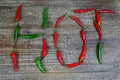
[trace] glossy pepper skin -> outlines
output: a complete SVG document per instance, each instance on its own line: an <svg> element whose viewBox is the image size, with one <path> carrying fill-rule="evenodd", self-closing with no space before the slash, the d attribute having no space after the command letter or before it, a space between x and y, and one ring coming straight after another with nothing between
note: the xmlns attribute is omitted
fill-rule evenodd
<svg viewBox="0 0 120 80"><path fill-rule="evenodd" d="M66 14L63 14L65 15L60 16L56 22L55 27L56 29L59 25L63 20Z"/></svg>
<svg viewBox="0 0 120 80"><path fill-rule="evenodd" d="M83 64L83 62L76 62L74 63L68 64L66 65L69 69L70 68L76 67Z"/></svg>
<svg viewBox="0 0 120 80"><path fill-rule="evenodd" d="M45 74L46 72L46 71L43 66L43 65L39 57L36 57L36 62L37 66L41 72Z"/></svg>
<svg viewBox="0 0 120 80"><path fill-rule="evenodd" d="M82 51L80 57L80 62L83 62L85 58L86 54L86 45L85 43L82 47Z"/></svg>
<svg viewBox="0 0 120 80"><path fill-rule="evenodd" d="M103 63L102 58L102 42L100 41L97 46L97 56L99 64L102 64Z"/></svg>
<svg viewBox="0 0 120 80"><path fill-rule="evenodd" d="M94 8L87 8L85 9L79 9L71 10L75 13L84 13L88 12L93 11L96 9Z"/></svg>
<svg viewBox="0 0 120 80"><path fill-rule="evenodd" d="M48 48L47 50L48 46L47 48L47 42L45 38L41 39L43 40L43 45L42 54L42 58L41 59L45 58L47 54Z"/></svg>
<svg viewBox="0 0 120 80"><path fill-rule="evenodd" d="M98 10L95 10L95 13L96 21L98 24L99 26L101 23L101 18Z"/></svg>
<svg viewBox="0 0 120 80"><path fill-rule="evenodd" d="M14 44L16 44L19 36L19 33L20 27L18 23L16 27L15 26L14 35Z"/></svg>
<svg viewBox="0 0 120 80"><path fill-rule="evenodd" d="M86 41L87 43L86 38L86 34L84 30L83 30L80 32L82 40L84 45L86 45Z"/></svg>
<svg viewBox="0 0 120 80"><path fill-rule="evenodd" d="M56 30L55 29L53 36L54 44L54 48L57 48L58 46L58 34Z"/></svg>
<svg viewBox="0 0 120 80"><path fill-rule="evenodd" d="M83 42L82 49L80 57L80 62L84 61L86 54L86 34L84 30L82 30L81 33L82 40Z"/></svg>
<svg viewBox="0 0 120 80"><path fill-rule="evenodd" d="M69 16L70 18L77 22L80 27L82 28L83 26L82 22L75 16Z"/></svg>
<svg viewBox="0 0 120 80"><path fill-rule="evenodd" d="M99 10L99 14L109 13L116 14L116 11L114 10L104 9L106 10Z"/></svg>
<svg viewBox="0 0 120 80"><path fill-rule="evenodd" d="M99 39L101 42L102 38L102 31L99 24L95 21L94 20L94 25L99 35Z"/></svg>
<svg viewBox="0 0 120 80"><path fill-rule="evenodd" d="M21 9L23 5L24 4L20 4L17 9L16 14L16 15L15 21L17 22L21 20Z"/></svg>
<svg viewBox="0 0 120 80"><path fill-rule="evenodd" d="M13 64L14 70L15 71L17 72L18 71L18 67L17 56L17 52L12 52L12 54L11 54L14 65Z"/></svg>
<svg viewBox="0 0 120 80"><path fill-rule="evenodd" d="M45 7L43 11L43 24L42 24L44 29L48 28L48 7Z"/></svg>
<svg viewBox="0 0 120 80"><path fill-rule="evenodd" d="M61 51L58 49L57 52L57 57L59 61L62 66L64 65L64 61L63 60Z"/></svg>
<svg viewBox="0 0 120 80"><path fill-rule="evenodd" d="M38 38L39 37L44 36L44 34L31 34L27 35L20 35L19 38L30 39Z"/></svg>

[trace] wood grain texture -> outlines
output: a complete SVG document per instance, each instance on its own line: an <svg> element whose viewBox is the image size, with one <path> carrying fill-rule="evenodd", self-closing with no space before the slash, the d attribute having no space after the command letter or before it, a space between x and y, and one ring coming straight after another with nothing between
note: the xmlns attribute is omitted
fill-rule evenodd
<svg viewBox="0 0 120 80"><path fill-rule="evenodd" d="M1 0L0 3L0 80L119 80L120 72L120 36L120 11L119 0L65 0ZM52 37L54 29L54 25L59 16L60 16L67 12L69 16L70 15L74 15L76 16L83 22L87 36L87 53L85 61L86 62L82 65L72 69L69 69L60 65L56 57L56 49L54 49L53 42L53 37ZM82 41L80 37L80 30L81 30L77 24L72 20L68 17L66 15L65 19L60 25L58 29L59 35L59 48L61 49L62 53L65 63L68 63L75 62L78 60L81 50L82 45ZM35 61L36 56L41 56L42 46L42 38L38 38L30 40L31 39L19 39L17 44L18 52L19 58L18 56L19 66L19 72L14 72L13 67L13 66L10 54L11 54L13 43L13 36L15 25L15 14L17 7L20 3L24 3L24 5L22 9L22 19L20 22L21 29L20 33L22 34L43 33L45 34L44 38L47 38L48 46L49 50L48 51L48 55L43 61L44 66L48 73L44 75L40 72L36 66ZM105 14L101 15L102 23L101 27L103 32L103 49L102 54L104 62L102 65L99 65L97 61L96 54L96 45L98 41L98 36L96 31L93 25L93 20L95 20L94 10L93 12L91 12L83 14L75 14L71 12L70 11L70 10L78 8L87 8L89 7L94 7L98 9L113 9L117 11L117 14L113 15L114 14ZM49 6L49 28L45 30L41 28L42 21L42 17L43 9L45 6Z"/></svg>

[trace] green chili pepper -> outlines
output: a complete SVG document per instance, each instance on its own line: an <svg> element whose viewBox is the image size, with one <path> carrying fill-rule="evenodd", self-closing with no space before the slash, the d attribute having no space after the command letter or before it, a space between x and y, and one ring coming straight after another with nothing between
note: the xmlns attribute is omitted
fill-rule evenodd
<svg viewBox="0 0 120 80"><path fill-rule="evenodd" d="M39 57L36 57L36 62L37 66L41 72L45 74L46 72L46 70L45 70Z"/></svg>
<svg viewBox="0 0 120 80"><path fill-rule="evenodd" d="M102 58L102 42L100 41L97 46L97 55L98 61L101 65L103 63Z"/></svg>
<svg viewBox="0 0 120 80"><path fill-rule="evenodd" d="M43 24L42 25L44 29L47 28L48 28L48 7L45 7L43 11Z"/></svg>
<svg viewBox="0 0 120 80"><path fill-rule="evenodd" d="M28 35L20 35L19 38L30 39L37 38L43 36L45 34L30 34Z"/></svg>
<svg viewBox="0 0 120 80"><path fill-rule="evenodd" d="M16 45L19 35L19 33L20 27L18 23L16 27L15 26L14 37L14 42Z"/></svg>

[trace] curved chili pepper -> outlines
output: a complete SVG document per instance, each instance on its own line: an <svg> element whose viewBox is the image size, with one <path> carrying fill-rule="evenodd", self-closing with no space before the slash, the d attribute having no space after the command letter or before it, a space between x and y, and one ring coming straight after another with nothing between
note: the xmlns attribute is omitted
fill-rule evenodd
<svg viewBox="0 0 120 80"><path fill-rule="evenodd" d="M56 22L55 27L56 29L64 18L67 13L65 13L65 14L58 18L58 19Z"/></svg>
<svg viewBox="0 0 120 80"><path fill-rule="evenodd" d="M82 30L81 33L81 35L83 43L84 44L86 45L86 34L84 30Z"/></svg>
<svg viewBox="0 0 120 80"><path fill-rule="evenodd" d="M53 37L54 41L54 48L57 48L58 46L58 35L57 31L54 31Z"/></svg>
<svg viewBox="0 0 120 80"><path fill-rule="evenodd" d="M37 38L43 36L45 34L30 34L28 35L20 35L19 38L30 39Z"/></svg>
<svg viewBox="0 0 120 80"><path fill-rule="evenodd" d="M17 56L17 52L12 52L12 54L11 54L14 65L12 66L14 66L14 70L17 72L18 71L18 67Z"/></svg>
<svg viewBox="0 0 120 80"><path fill-rule="evenodd" d="M14 44L16 44L19 36L19 33L20 27L18 23L16 27L15 26L14 35Z"/></svg>
<svg viewBox="0 0 120 80"><path fill-rule="evenodd" d="M80 27L83 27L83 24L82 23L77 17L73 16L69 16L70 18L77 22Z"/></svg>
<svg viewBox="0 0 120 80"><path fill-rule="evenodd" d="M89 8L85 9L79 9L71 10L75 13L82 13L89 12L95 10L95 8Z"/></svg>
<svg viewBox="0 0 120 80"><path fill-rule="evenodd" d="M64 65L64 63L61 52L58 48L57 53L57 57L61 65Z"/></svg>
<svg viewBox="0 0 120 80"><path fill-rule="evenodd" d="M46 28L48 28L48 7L45 7L43 11L43 26L44 30Z"/></svg>
<svg viewBox="0 0 120 80"><path fill-rule="evenodd" d="M102 32L100 26L101 25L97 25L99 24L95 21L94 20L94 25L99 35L99 39L101 42L102 38Z"/></svg>
<svg viewBox="0 0 120 80"><path fill-rule="evenodd" d="M83 62L85 58L86 54L86 44L83 44L82 49L82 51L80 57L80 62Z"/></svg>
<svg viewBox="0 0 120 80"><path fill-rule="evenodd" d="M82 62L74 62L76 63L67 64L65 65L69 68L71 68L76 67L84 63Z"/></svg>
<svg viewBox="0 0 120 80"><path fill-rule="evenodd" d="M101 18L99 12L100 11L95 10L95 13L96 21L100 26L101 22Z"/></svg>
<svg viewBox="0 0 120 80"><path fill-rule="evenodd" d="M102 42L100 41L97 46L97 56L99 64L102 64L103 63L102 58Z"/></svg>
<svg viewBox="0 0 120 80"><path fill-rule="evenodd" d="M99 10L99 14L109 13L116 14L116 11L114 10L104 9L106 10Z"/></svg>
<svg viewBox="0 0 120 80"><path fill-rule="evenodd" d="M43 40L43 45L42 58L40 59L43 59L47 54L47 49L48 51L47 46L47 42L45 38L41 39Z"/></svg>
<svg viewBox="0 0 120 80"><path fill-rule="evenodd" d="M83 43L82 50L80 57L80 62L84 61L86 54L86 35L84 30L82 28L81 35Z"/></svg>
<svg viewBox="0 0 120 80"><path fill-rule="evenodd" d="M39 57L36 57L36 62L37 66L41 72L45 74L46 72L46 71L43 66L43 65Z"/></svg>
<svg viewBox="0 0 120 80"><path fill-rule="evenodd" d="M21 9L23 5L24 4L20 4L17 9L16 14L16 15L15 21L17 22L21 20Z"/></svg>

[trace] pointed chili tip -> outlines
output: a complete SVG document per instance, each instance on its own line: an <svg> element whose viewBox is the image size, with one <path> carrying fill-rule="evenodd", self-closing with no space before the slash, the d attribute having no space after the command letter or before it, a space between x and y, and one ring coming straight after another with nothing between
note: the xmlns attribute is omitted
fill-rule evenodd
<svg viewBox="0 0 120 80"><path fill-rule="evenodd" d="M99 64L103 64L103 62L101 61L99 61Z"/></svg>
<svg viewBox="0 0 120 80"><path fill-rule="evenodd" d="M48 9L47 10L49 9L47 5L44 9Z"/></svg>
<svg viewBox="0 0 120 80"><path fill-rule="evenodd" d="M18 68L15 68L14 71L17 72L19 71Z"/></svg>
<svg viewBox="0 0 120 80"><path fill-rule="evenodd" d="M23 3L21 3L20 6L23 6Z"/></svg>
<svg viewBox="0 0 120 80"><path fill-rule="evenodd" d="M22 3L17 7L22 7L23 5L23 3Z"/></svg>
<svg viewBox="0 0 120 80"><path fill-rule="evenodd" d="M44 36L44 34L37 34L40 36Z"/></svg>

